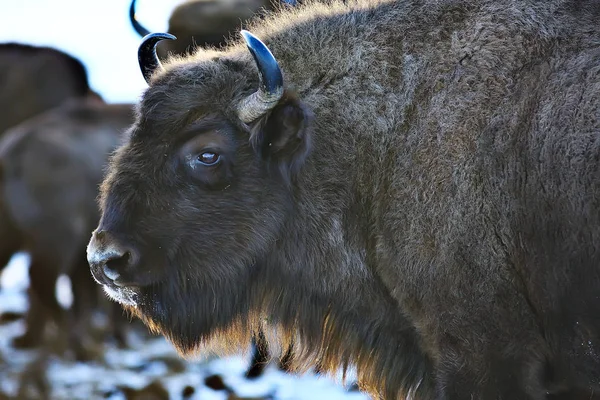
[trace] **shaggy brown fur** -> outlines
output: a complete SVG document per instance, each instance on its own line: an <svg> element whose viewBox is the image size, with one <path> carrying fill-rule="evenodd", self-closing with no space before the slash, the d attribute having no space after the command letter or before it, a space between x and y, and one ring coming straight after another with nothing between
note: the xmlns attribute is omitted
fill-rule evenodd
<svg viewBox="0 0 600 400"><path fill-rule="evenodd" d="M89 95L100 97L89 89L86 69L79 60L61 51L51 48L27 45L18 43L2 43L0 47L0 100L0 134L9 128L27 119L57 106L69 98L79 98Z"/></svg>
<svg viewBox="0 0 600 400"><path fill-rule="evenodd" d="M132 123L134 114L131 105L109 105L90 99L85 101L77 99L68 101L61 106L31 119L7 131L0 142L0 269L4 267L16 251L27 251L31 255L29 300L30 306L27 316L27 331L15 341L15 346L27 348L40 345L47 321L57 322L61 333L68 332L67 338L78 359L88 358L92 353L88 354L90 341L89 318L98 305L99 291L90 274L85 255L85 248L91 231L100 219L96 201L97 192L109 154L119 143L120 136L125 127ZM59 274L67 274L72 281L73 297L72 312L66 313L55 298L55 285ZM122 337L125 319L110 321L115 324L114 333Z"/></svg>
<svg viewBox="0 0 600 400"><path fill-rule="evenodd" d="M94 275L108 292L187 354L210 342L244 345L251 330L276 326L284 343L295 340L294 362L300 367L319 363L324 372L355 363L362 388L387 399L402 398L410 392L418 399L537 399L600 392L600 3L582 0L406 0L398 1L356 0L345 5L312 3L277 15L250 28L271 50L283 70L286 94L273 111L248 126L238 120L234 107L259 86L256 65L241 39L224 51L199 51L195 56L173 61L155 75L142 100L128 140L115 154L101 190L102 219L87 250ZM120 274L117 283L104 274L96 256L106 248L124 256L106 265ZM194 160L209 149L223 157L215 167L203 167Z"/></svg>

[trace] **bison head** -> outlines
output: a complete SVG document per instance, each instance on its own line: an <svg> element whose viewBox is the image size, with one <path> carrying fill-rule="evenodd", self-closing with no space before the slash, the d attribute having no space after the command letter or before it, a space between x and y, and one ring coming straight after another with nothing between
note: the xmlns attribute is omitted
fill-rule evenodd
<svg viewBox="0 0 600 400"><path fill-rule="evenodd" d="M136 122L129 130L127 140L114 155L101 190L100 202L102 218L88 246L88 258L94 278L103 286L107 294L145 321L147 325L169 338L183 354L192 350L214 334L246 321L253 312L254 287L264 255L275 245L292 203L291 187L310 150L311 111L286 88L278 63L265 44L247 31L242 31L246 43L225 52L201 52L191 58L175 61L164 67L156 56L156 44L163 39L174 39L170 34L152 34L145 37L138 53L142 73L150 85L139 105Z"/></svg>

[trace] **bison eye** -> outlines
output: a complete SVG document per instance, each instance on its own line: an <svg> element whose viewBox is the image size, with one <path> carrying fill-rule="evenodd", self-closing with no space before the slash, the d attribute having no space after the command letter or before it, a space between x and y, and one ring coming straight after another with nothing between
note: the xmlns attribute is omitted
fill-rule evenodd
<svg viewBox="0 0 600 400"><path fill-rule="evenodd" d="M217 164L221 159L221 155L211 152L205 152L203 153L198 155L196 159L197 162L203 165L204 165L208 166Z"/></svg>

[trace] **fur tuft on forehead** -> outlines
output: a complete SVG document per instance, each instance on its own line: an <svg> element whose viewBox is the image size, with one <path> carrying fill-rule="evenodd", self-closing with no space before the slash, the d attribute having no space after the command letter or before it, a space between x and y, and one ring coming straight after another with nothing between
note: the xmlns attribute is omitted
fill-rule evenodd
<svg viewBox="0 0 600 400"><path fill-rule="evenodd" d="M155 77L151 85L143 94L139 110L142 121L160 126L161 130L169 127L161 126L161 121L169 121L168 124L177 123L178 128L207 114L220 114L234 122L239 121L235 111L236 105L246 96L255 91L258 84L258 77L251 58L240 60L228 58L209 59L173 65L168 65L165 72Z"/></svg>

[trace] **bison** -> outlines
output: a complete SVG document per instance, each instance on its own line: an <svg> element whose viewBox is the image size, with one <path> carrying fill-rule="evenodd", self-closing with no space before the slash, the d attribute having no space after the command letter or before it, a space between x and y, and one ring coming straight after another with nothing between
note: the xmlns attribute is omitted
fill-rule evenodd
<svg viewBox="0 0 600 400"><path fill-rule="evenodd" d="M261 328L279 333L269 340L294 343L293 364L300 370L316 364L326 373L355 364L360 386L375 397L427 399L531 399L591 397L600 393L600 23L600 4L592 0L396 0L334 0L324 5L314 1L255 22L224 50L199 50L192 56L161 62L153 49L158 40L174 38L164 32L146 36L139 48L140 67L148 84L125 142L115 153L101 187L102 217L88 244L88 260L94 277L109 295L171 341L183 356L214 342L230 349Z"/></svg>
<svg viewBox="0 0 600 400"><path fill-rule="evenodd" d="M110 105L96 99L70 99L60 106L15 126L4 134L0 143L0 269L16 251L27 251L31 257L29 272L30 287L28 293L30 307L26 316L27 331L15 340L14 345L20 348L38 347L42 343L44 330L49 320L57 323L61 332L68 332L69 345L78 360L93 356L88 326L90 311L96 309L102 292L91 277L85 254L89 234L98 223L99 215L96 198L109 153L117 146L125 128L133 122L133 110L130 104ZM73 304L69 313L64 310L55 298L55 283L60 274L67 274L72 282ZM120 307L112 318L113 332L123 345L124 318Z"/></svg>
<svg viewBox="0 0 600 400"><path fill-rule="evenodd" d="M183 55L193 52L197 46L203 47L208 46L221 47L225 45L227 40L234 32L239 31L241 26L252 18L274 10L277 4L295 4L295 1L277 0L238 0L234 1L214 0L188 0L176 7L169 18L169 26L168 31L179 39L172 42L163 42L157 45L157 53L160 59L168 58L168 53ZM142 37L151 33L135 18L136 0L132 0L129 11L130 21L135 31Z"/></svg>
<svg viewBox="0 0 600 400"><path fill-rule="evenodd" d="M9 42L0 44L0 82L2 86L0 93L0 134L9 128L32 117L57 106L70 98L81 98L89 96L100 97L97 93L93 92L89 86L86 68L78 59L54 48Z"/></svg>

